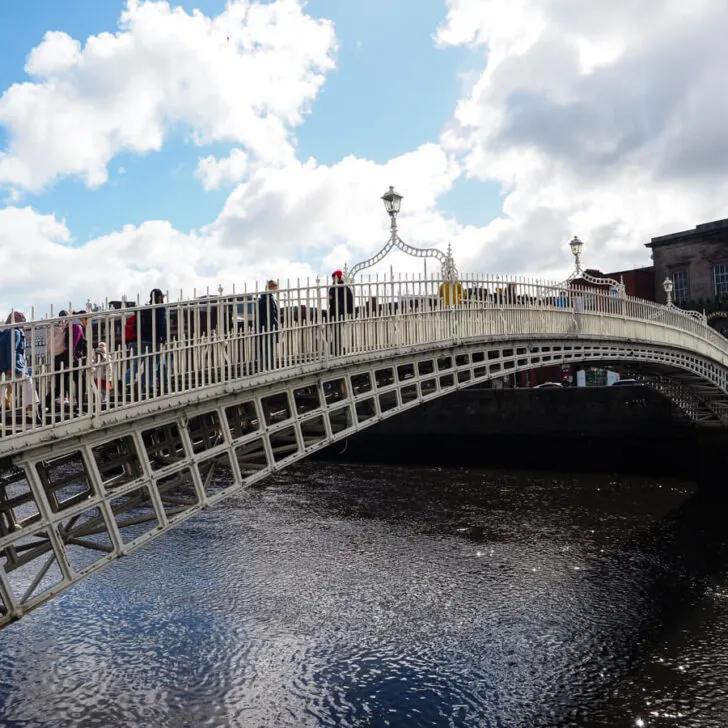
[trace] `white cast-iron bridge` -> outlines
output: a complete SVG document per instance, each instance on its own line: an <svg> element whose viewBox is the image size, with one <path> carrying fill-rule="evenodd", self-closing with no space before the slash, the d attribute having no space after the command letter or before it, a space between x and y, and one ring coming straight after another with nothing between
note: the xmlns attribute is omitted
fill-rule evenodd
<svg viewBox="0 0 728 728"><path fill-rule="evenodd" d="M90 355L58 371L57 334L68 319L58 317L24 323L34 389L41 404L28 416L29 388L27 378L0 379L7 396L0 397L0 625L20 617L73 583L215 503L318 450L387 418L454 391L534 368L566 364L600 365L640 379L667 395L699 426L725 426L728 422L728 340L710 328L702 315L625 296L623 288L582 276L557 284L520 278L458 275L448 254L439 277L346 279L351 296L334 294L332 311L328 284L290 283L267 298L252 292L98 311L81 319L90 348L103 339L109 352L109 368L101 377ZM134 314L137 334L145 314L155 328L162 320L151 312L164 308L169 334L162 344L155 330L151 341L130 347L128 320ZM270 309L274 300L278 310L277 325ZM105 394L105 375L114 389Z"/></svg>
<svg viewBox="0 0 728 728"><path fill-rule="evenodd" d="M454 291L448 306L439 289L454 283L437 279L383 281L349 284L356 307L341 318L327 316L327 286L294 286L278 291L279 330L269 333L256 328L258 294L200 299L164 305L175 335L147 354L125 347L123 318L142 311L142 307L98 312L84 320L88 341L107 341L115 390L103 403L93 365L83 360L59 377L43 347L34 353L32 383L48 410L38 419L24 416L24 380L10 380L11 402L0 400L0 593L3 621L18 617L111 560L125 554L215 502L328 445L420 403L478 383L546 365L579 363L606 366L643 379L675 401L699 425L725 425L728 419L728 341L698 318L676 309L588 287L554 287L541 282L495 277L462 277L463 299ZM29 322L27 339L34 342L50 341L62 318ZM150 375L125 383L125 374L136 363Z"/></svg>

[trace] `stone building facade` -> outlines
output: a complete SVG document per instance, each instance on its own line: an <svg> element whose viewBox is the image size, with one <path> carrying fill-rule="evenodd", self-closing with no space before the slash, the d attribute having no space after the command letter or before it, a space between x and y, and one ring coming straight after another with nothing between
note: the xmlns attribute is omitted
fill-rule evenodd
<svg viewBox="0 0 728 728"><path fill-rule="evenodd" d="M705 310L709 314L724 314L728 325L728 218L699 225L694 229L661 236L653 238L646 246L651 249L655 275L656 299L664 304L666 297L662 283L669 276L673 282L673 298L676 304L686 308ZM713 320L721 317L714 315Z"/></svg>

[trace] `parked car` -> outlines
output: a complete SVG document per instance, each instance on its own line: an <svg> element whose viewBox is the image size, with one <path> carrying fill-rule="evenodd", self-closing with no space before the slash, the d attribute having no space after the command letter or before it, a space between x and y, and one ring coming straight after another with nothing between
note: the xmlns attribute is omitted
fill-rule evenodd
<svg viewBox="0 0 728 728"><path fill-rule="evenodd" d="M631 378L627 378L625 379L621 379L614 382L609 386L644 386L644 383L638 380Z"/></svg>

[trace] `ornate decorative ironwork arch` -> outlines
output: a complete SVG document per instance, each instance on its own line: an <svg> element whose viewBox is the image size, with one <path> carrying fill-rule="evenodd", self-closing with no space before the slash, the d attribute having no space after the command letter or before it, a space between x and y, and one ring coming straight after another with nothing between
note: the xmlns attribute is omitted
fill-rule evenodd
<svg viewBox="0 0 728 728"><path fill-rule="evenodd" d="M381 196L391 220L390 227L390 237L381 250L368 259L356 264L349 270L345 267L345 276L348 281L353 281L354 277L362 271L375 265L383 260L393 248L397 248L409 255L418 258L434 258L440 262L443 280L457 280L458 271L453 258L451 246L449 242L446 254L435 248L416 248L404 242L398 234L397 217L403 197L396 192L393 186L390 186L388 192Z"/></svg>

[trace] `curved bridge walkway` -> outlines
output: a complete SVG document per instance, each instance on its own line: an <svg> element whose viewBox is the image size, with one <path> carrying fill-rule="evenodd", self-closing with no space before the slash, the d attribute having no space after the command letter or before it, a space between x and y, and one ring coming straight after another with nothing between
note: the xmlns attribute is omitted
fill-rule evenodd
<svg viewBox="0 0 728 728"><path fill-rule="evenodd" d="M214 503L321 448L424 401L504 375L548 365L567 363L602 364L640 378L674 400L695 423L725 426L728 422L728 341L691 313L591 288L521 279L479 276L462 279L460 285L433 279L372 280L347 286L352 293L335 292L330 312L328 286L290 285L270 298L248 292L163 304L168 327L166 343L139 348L129 345L129 335L141 341L143 320L164 327L161 305L102 310L82 320L90 352L103 339L111 355L105 374L87 356L68 370L55 371L65 319L52 318L24 324L33 385L43 405L41 414L25 417L30 385L26 379L0 379L9 396L0 398L0 625L20 617L66 587ZM102 383L107 375L114 388L102 402Z"/></svg>

